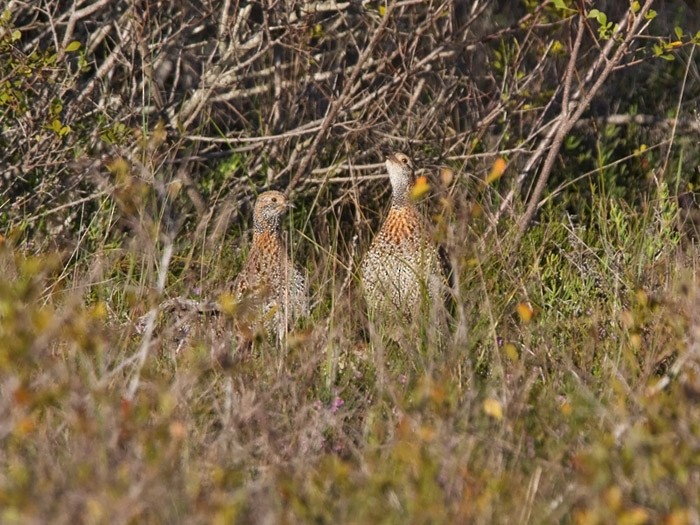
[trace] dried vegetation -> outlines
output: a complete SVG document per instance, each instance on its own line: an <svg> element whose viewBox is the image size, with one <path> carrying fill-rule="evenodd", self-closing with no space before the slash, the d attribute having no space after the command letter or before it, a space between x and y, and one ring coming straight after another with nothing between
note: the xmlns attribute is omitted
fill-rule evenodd
<svg viewBox="0 0 700 525"><path fill-rule="evenodd" d="M0 18L0 521L4 523L651 523L700 524L700 336L696 190L698 183L699 17L691 2L497 1L299 2L46 0L40 3L9 0ZM386 208L389 188L382 169L383 152L397 149L409 152L428 178L429 195L421 202L452 262L455 300L451 330L438 349L424 337L430 329L418 319L400 344L371 336L357 287L357 267ZM286 190L297 205L286 226L292 258L310 274L312 315L293 330L283 348L260 340L249 355L237 354L229 321L236 308L225 292L248 250L251 204L266 189ZM218 318L192 311L188 303L213 298L225 307Z"/></svg>

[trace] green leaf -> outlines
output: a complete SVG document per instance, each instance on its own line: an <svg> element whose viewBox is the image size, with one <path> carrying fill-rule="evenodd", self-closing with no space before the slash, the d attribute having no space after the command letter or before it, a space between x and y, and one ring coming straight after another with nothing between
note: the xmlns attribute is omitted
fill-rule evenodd
<svg viewBox="0 0 700 525"><path fill-rule="evenodd" d="M637 13L639 11L641 7L639 1L636 0L632 2L631 7L633 13Z"/></svg>
<svg viewBox="0 0 700 525"><path fill-rule="evenodd" d="M65 51L68 52L73 52L79 50L81 47L81 43L77 41L72 41L66 46Z"/></svg>
<svg viewBox="0 0 700 525"><path fill-rule="evenodd" d="M678 39L681 39L683 36L683 29L677 26L674 29L674 31Z"/></svg>
<svg viewBox="0 0 700 525"><path fill-rule="evenodd" d="M57 97L52 100L50 104L49 109L51 115L54 116L60 115L62 111L63 107L62 102L60 98Z"/></svg>
<svg viewBox="0 0 700 525"><path fill-rule="evenodd" d="M655 10L651 9L646 13L645 18L645 19L649 20L653 20L657 15L657 13Z"/></svg>
<svg viewBox="0 0 700 525"><path fill-rule="evenodd" d="M21 31L17 30L16 30L12 32L11 37L12 42L14 42L20 39L21 37Z"/></svg>
<svg viewBox="0 0 700 525"><path fill-rule="evenodd" d="M558 9L565 11L574 11L574 9L572 9L566 4L565 0L554 0L554 6Z"/></svg>
<svg viewBox="0 0 700 525"><path fill-rule="evenodd" d="M593 9L591 10L590 10L587 16L588 19L595 18L597 18L600 13L601 12L597 9Z"/></svg>

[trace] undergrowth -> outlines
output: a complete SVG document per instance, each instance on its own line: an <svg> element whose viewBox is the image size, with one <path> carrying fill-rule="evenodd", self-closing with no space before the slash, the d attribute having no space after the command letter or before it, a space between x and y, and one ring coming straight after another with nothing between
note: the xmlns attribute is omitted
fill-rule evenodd
<svg viewBox="0 0 700 525"><path fill-rule="evenodd" d="M211 297L221 293L240 265L249 241L243 229L229 232L219 250L178 238L172 264L164 270L160 257L169 236L162 212L140 191L124 195L120 205L137 211L118 239L91 225L75 247L32 255L10 231L1 248L0 315L1 436L0 503L3 523L56 522L109 522L526 523L694 523L698 520L699 432L698 334L695 243L679 222L682 217L664 182L640 206L630 207L624 199L592 190L589 211L573 217L564 202L549 202L517 253L509 252L510 226L484 239L488 221L460 186L429 210L442 214L442 238L454 265L456 303L451 330L439 352L420 343L420 326L409 326L401 343L370 339L355 273L363 250L327 216L328 232L301 209L288 222L288 239L312 283L312 313L280 347L258 340L251 355L238 355L231 329L211 328L222 320L201 319L185 344L178 343L179 315L161 313L154 338L141 363L144 336L135 328L138 319L161 300L156 284L158 273L167 270L164 296Z"/></svg>

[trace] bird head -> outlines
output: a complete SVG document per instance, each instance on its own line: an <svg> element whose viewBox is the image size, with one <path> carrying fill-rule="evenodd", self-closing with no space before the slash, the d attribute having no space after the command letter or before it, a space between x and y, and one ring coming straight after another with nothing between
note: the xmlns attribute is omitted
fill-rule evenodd
<svg viewBox="0 0 700 525"><path fill-rule="evenodd" d="M397 152L388 156L385 163L389 176L392 187L393 200L397 203L401 202L405 202L408 198L410 190L415 181L414 165L411 159L405 153Z"/></svg>
<svg viewBox="0 0 700 525"><path fill-rule="evenodd" d="M272 229L275 230L279 228L281 218L290 206L288 199L284 194L278 191L268 191L259 195L256 201L254 212L254 226L256 231L268 230Z"/></svg>

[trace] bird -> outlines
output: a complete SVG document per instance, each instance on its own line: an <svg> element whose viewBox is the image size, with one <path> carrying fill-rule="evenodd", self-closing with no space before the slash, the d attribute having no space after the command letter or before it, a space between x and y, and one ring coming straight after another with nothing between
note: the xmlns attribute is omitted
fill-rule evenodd
<svg viewBox="0 0 700 525"><path fill-rule="evenodd" d="M416 182L414 163L409 156L400 151L386 157L385 164L392 188L391 207L379 231L374 238L361 264L361 281L370 319L382 317L409 323L427 305L434 312L433 306L441 304L447 290L447 278L437 247L430 234L429 229L411 195Z"/></svg>
<svg viewBox="0 0 700 525"><path fill-rule="evenodd" d="M269 336L276 337L280 342L297 318L308 315L309 311L308 297L306 280L301 270L295 266L288 256L286 244L282 236L282 218L290 206L288 199L281 191L266 191L258 196L254 207L253 218L253 235L252 244L242 269L232 284L232 294L238 306L237 324L244 337L250 339L262 329Z"/></svg>

